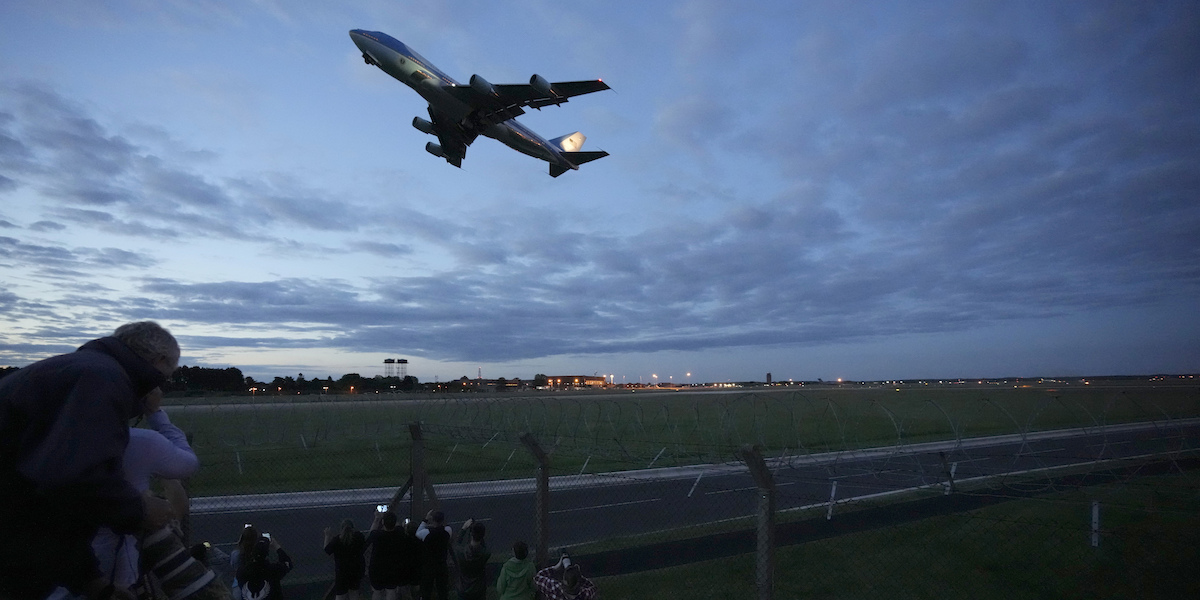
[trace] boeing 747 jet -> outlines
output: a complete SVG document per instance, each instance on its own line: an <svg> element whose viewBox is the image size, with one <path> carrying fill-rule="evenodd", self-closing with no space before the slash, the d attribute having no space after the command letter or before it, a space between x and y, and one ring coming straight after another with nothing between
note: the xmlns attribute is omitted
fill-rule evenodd
<svg viewBox="0 0 1200 600"><path fill-rule="evenodd" d="M586 136L577 132L547 141L514 119L524 113L524 107L540 108L567 102L570 97L610 89L602 80L551 83L535 73L526 84L491 84L479 75L472 75L467 86L455 81L403 43L383 33L355 29L349 32L351 39L362 52L363 59L413 89L428 102L429 120L414 116L413 127L424 133L436 136L438 143L428 142L425 150L459 168L468 147L480 134L497 140L522 153L549 162L549 175L556 177L569 170L578 170L579 165L607 156L605 151L580 151Z"/></svg>

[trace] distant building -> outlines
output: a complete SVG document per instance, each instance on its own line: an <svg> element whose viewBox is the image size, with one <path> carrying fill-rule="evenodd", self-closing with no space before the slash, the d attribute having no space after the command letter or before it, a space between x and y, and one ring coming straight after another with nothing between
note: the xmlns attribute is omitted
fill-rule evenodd
<svg viewBox="0 0 1200 600"><path fill-rule="evenodd" d="M596 376L570 375L568 376L547 376L547 382L550 387L558 389L575 388L601 388L606 386L608 380L603 376Z"/></svg>
<svg viewBox="0 0 1200 600"><path fill-rule="evenodd" d="M766 374L766 382L768 385L772 383L772 375L769 371Z"/></svg>

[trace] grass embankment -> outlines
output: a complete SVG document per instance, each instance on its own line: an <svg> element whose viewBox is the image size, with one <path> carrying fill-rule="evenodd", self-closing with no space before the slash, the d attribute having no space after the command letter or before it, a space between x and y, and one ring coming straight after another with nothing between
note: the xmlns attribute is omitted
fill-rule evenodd
<svg viewBox="0 0 1200 600"><path fill-rule="evenodd" d="M982 509L776 549L775 598L963 598L1005 600L1055 598L1200 598L1200 579L1193 574L1200 555L1200 482L1193 473L1139 479L1050 494L1034 499L1012 501ZM606 598L705 599L746 598L755 595L755 555L747 555L628 575L600 578L596 581ZM1099 548L1091 547L1091 501L1101 501L1101 535Z"/></svg>

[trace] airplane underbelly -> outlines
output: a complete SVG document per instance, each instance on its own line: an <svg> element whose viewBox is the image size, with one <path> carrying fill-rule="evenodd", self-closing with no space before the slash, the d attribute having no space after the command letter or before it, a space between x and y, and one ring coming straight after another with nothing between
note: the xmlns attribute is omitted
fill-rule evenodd
<svg viewBox="0 0 1200 600"><path fill-rule="evenodd" d="M553 156L546 146L544 141L523 134L512 127L503 123L489 128L483 132L483 135L501 142L513 149L524 154L537 158L553 162Z"/></svg>

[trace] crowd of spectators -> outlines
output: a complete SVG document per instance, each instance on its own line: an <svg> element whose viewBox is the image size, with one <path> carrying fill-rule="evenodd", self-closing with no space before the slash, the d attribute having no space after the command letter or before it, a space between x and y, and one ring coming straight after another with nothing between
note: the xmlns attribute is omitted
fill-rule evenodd
<svg viewBox="0 0 1200 600"><path fill-rule="evenodd" d="M161 408L163 385L178 366L181 351L174 337L155 322L145 321L122 325L110 336L90 341L74 352L49 358L0 377L0 545L0 599L9 600L133 600L136 596L203 599L282 600L282 579L293 567L291 558L275 537L247 523L228 556L207 542L188 547L184 525L189 503L179 479L193 476L200 464L186 437ZM372 600L448 600L452 572L460 600L485 600L489 583L486 568L491 558L484 522L466 519L456 536L440 510L432 510L418 523L398 522L396 514L381 504L366 536L346 519L337 534L325 528L323 548L333 559L335 600L357 600L364 576L369 582ZM526 543L517 541L495 584L501 600L591 600L598 597L594 586L564 552L557 563L535 572ZM151 479L161 480L162 497L151 493ZM146 427L130 427L133 418L144 419Z"/></svg>

